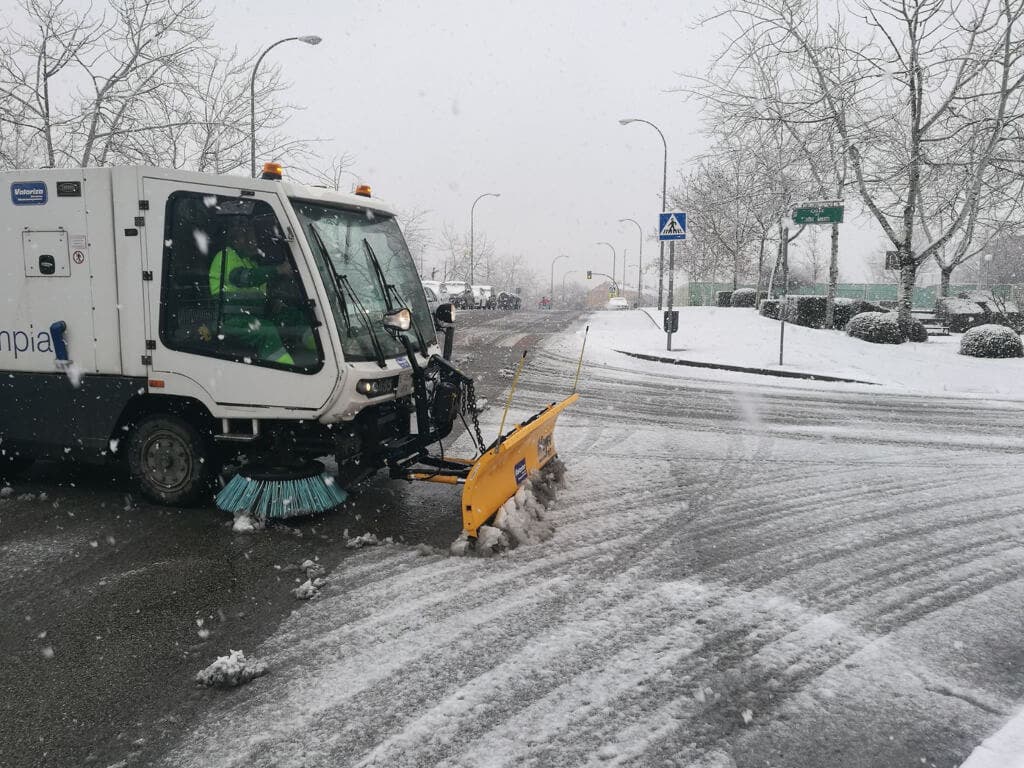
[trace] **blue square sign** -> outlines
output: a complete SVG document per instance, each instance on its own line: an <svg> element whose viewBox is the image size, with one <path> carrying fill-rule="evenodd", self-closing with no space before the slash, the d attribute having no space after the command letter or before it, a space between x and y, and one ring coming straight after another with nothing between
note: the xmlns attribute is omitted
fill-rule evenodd
<svg viewBox="0 0 1024 768"><path fill-rule="evenodd" d="M14 205L44 205L47 201L47 188L45 182L39 181L26 181L22 182L13 182L10 187L11 200Z"/></svg>
<svg viewBox="0 0 1024 768"><path fill-rule="evenodd" d="M686 212L666 212L659 214L659 241L674 240L686 240Z"/></svg>

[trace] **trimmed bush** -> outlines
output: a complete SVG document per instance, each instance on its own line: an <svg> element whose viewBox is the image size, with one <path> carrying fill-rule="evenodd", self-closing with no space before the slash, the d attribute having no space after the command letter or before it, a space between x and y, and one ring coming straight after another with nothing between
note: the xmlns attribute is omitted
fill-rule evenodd
<svg viewBox="0 0 1024 768"><path fill-rule="evenodd" d="M987 358L1009 358L1024 357L1024 348L1020 335L1011 328L1005 326L993 324L984 324L973 328L966 331L961 339L960 354L976 357Z"/></svg>
<svg viewBox="0 0 1024 768"><path fill-rule="evenodd" d="M946 323L952 332L963 333L971 328L991 323L991 314L984 303L979 303L965 298L955 297L943 297L936 300L935 313L936 317Z"/></svg>
<svg viewBox="0 0 1024 768"><path fill-rule="evenodd" d="M776 299L762 299L759 304L759 314L768 318L778 320L779 318L779 311L780 301Z"/></svg>
<svg viewBox="0 0 1024 768"><path fill-rule="evenodd" d="M730 303L732 307L754 307L756 304L757 293L755 289L751 288L739 288L732 292Z"/></svg>
<svg viewBox="0 0 1024 768"><path fill-rule="evenodd" d="M815 296L797 295L788 297L787 301L785 318L787 322L806 327L815 328L823 328L826 308L826 296Z"/></svg>
<svg viewBox="0 0 1024 768"><path fill-rule="evenodd" d="M853 317L846 326L846 332L849 336L873 343L888 344L901 344L905 340L898 323L898 317L896 313L888 312L863 312Z"/></svg>
<svg viewBox="0 0 1024 768"><path fill-rule="evenodd" d="M864 312L881 312L885 310L882 307L873 303L858 299L852 299L837 297L835 301L833 317L833 328L840 330L845 329L850 319L855 316Z"/></svg>
<svg viewBox="0 0 1024 768"><path fill-rule="evenodd" d="M731 301L732 291L718 291L716 294L716 307L731 307Z"/></svg>
<svg viewBox="0 0 1024 768"><path fill-rule="evenodd" d="M926 327L920 321L912 320L909 331L908 338L910 342L919 343L928 342L928 332Z"/></svg>

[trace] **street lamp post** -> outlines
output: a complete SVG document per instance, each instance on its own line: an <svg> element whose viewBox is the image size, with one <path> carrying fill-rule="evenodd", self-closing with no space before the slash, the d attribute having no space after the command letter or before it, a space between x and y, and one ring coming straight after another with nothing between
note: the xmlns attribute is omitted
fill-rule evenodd
<svg viewBox="0 0 1024 768"><path fill-rule="evenodd" d="M476 204L482 199L489 196L496 197L500 197L500 193L484 193L477 197L474 201L471 207L471 222L470 255L470 277L469 281L472 286L474 279L474 249L475 245L474 230L474 214Z"/></svg>
<svg viewBox="0 0 1024 768"><path fill-rule="evenodd" d="M563 254L557 256L552 260L551 269L551 281L549 297L553 302L554 294L554 271L555 263L560 259L566 259L569 257Z"/></svg>
<svg viewBox="0 0 1024 768"><path fill-rule="evenodd" d="M624 126L633 123L641 123L649 125L657 131L662 140L664 149L663 164L662 212L666 212L667 196L667 143L661 130L653 123L646 120L633 118L619 120L620 125ZM660 242L659 269L658 294L658 309L661 310L663 305L664 254L664 242Z"/></svg>
<svg viewBox="0 0 1024 768"><path fill-rule="evenodd" d="M565 293L566 289L565 284L566 278L571 274L577 274L579 270L569 270L563 274L562 282L561 295L561 299L564 304L565 298Z"/></svg>
<svg viewBox="0 0 1024 768"><path fill-rule="evenodd" d="M606 245L612 250L613 256L613 265L611 273L613 284L614 287L615 280L615 276L617 256L614 246L607 242L602 241L595 244L602 245L600 244ZM617 286L615 286L616 290L617 292Z"/></svg>
<svg viewBox="0 0 1024 768"><path fill-rule="evenodd" d="M256 129L255 106L255 92L256 78L259 66L265 56L275 47L286 42L297 40L310 45L317 45L323 41L321 37L314 35L289 37L279 40L265 49L257 59L253 67L250 86L250 145L251 167L251 177L256 179Z"/></svg>
<svg viewBox="0 0 1024 768"><path fill-rule="evenodd" d="M629 218L619 219L619 223L628 222L632 222L637 226L640 236L639 260L638 283L638 289L637 306L640 307L642 300L642 287L641 283L642 279L642 256L643 230L640 224L635 219Z"/></svg>

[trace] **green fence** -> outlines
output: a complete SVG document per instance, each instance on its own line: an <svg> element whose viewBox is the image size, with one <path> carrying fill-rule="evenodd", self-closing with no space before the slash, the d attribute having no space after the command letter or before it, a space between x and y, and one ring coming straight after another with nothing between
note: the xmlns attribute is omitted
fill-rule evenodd
<svg viewBox="0 0 1024 768"><path fill-rule="evenodd" d="M837 296L864 300L876 303L882 301L895 301L897 297L897 286L892 284L842 283L837 286ZM689 283L689 304L693 306L715 306L717 292L734 290L731 283ZM938 286L914 288L913 305L917 309L933 309L938 295ZM813 295L827 295L827 285L823 283L791 286L790 294ZM1014 286L1008 285L985 286L983 290L992 292L997 298L1011 298L1015 295ZM950 285L949 295L955 296L959 293L978 290L977 284L959 285ZM740 288L754 288L757 286L744 284Z"/></svg>

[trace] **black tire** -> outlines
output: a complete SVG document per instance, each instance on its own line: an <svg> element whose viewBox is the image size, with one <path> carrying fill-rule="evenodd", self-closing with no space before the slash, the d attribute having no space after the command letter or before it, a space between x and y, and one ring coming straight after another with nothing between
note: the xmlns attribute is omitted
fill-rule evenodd
<svg viewBox="0 0 1024 768"><path fill-rule="evenodd" d="M170 506L186 506L194 503L210 491L213 479L218 471L211 446L190 423L172 414L144 417L131 432L127 459L130 472L144 496L157 503Z"/></svg>

